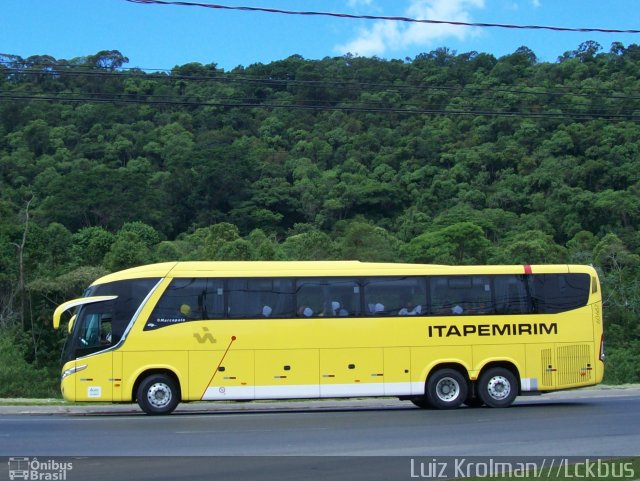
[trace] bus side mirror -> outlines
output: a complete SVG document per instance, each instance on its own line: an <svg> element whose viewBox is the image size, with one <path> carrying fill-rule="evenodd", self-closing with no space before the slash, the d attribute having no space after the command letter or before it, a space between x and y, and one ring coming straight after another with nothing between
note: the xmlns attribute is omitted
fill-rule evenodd
<svg viewBox="0 0 640 481"><path fill-rule="evenodd" d="M76 319L76 315L74 314L69 321L68 326L68 332L71 333L74 323Z"/></svg>

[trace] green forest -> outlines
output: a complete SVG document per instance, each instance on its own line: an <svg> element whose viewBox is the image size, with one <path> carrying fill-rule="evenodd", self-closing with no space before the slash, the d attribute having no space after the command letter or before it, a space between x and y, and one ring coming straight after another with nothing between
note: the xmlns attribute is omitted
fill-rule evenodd
<svg viewBox="0 0 640 481"><path fill-rule="evenodd" d="M65 332L52 331L51 316L58 303L80 295L97 276L140 264L176 260L287 260L356 259L367 261L456 264L582 263L597 266L604 292L608 383L640 382L640 45L613 42L608 49L590 40L550 62L540 62L526 46L500 58L477 52L459 53L443 48L399 61L347 56L310 60L295 55L279 61L225 71L212 64L189 63L164 72L130 68L125 54L114 50L72 59L0 54L0 397L58 397L59 359Z"/></svg>

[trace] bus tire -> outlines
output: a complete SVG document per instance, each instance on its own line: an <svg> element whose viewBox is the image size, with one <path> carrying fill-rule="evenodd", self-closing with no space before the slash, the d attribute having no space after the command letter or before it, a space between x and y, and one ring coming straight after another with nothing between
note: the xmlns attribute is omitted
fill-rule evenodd
<svg viewBox="0 0 640 481"><path fill-rule="evenodd" d="M480 376L477 386L479 398L488 406L494 408L507 407L512 404L518 394L518 389L516 376L508 369L500 367L490 368Z"/></svg>
<svg viewBox="0 0 640 481"><path fill-rule="evenodd" d="M467 381L463 375L455 369L446 368L438 370L430 375L427 381L425 393L428 403L435 408L440 409L453 409L458 407L464 402L467 397L468 387Z"/></svg>
<svg viewBox="0 0 640 481"><path fill-rule="evenodd" d="M179 392L175 380L171 377L165 374L157 373L148 376L142 380L138 387L137 394L137 401L141 409L146 413L150 415L159 415L170 414L176 407L179 401Z"/></svg>

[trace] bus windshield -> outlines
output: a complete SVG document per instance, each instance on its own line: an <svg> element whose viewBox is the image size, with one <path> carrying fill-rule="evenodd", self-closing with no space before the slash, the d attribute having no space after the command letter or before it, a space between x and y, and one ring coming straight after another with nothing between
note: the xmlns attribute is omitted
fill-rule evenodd
<svg viewBox="0 0 640 481"><path fill-rule="evenodd" d="M84 297L101 296L116 296L111 300L86 304L78 309L71 333L66 341L61 358L63 363L73 359L107 349L117 344L122 340L141 304L154 286L158 283L159 279L155 278L144 278L94 285L85 291Z"/></svg>

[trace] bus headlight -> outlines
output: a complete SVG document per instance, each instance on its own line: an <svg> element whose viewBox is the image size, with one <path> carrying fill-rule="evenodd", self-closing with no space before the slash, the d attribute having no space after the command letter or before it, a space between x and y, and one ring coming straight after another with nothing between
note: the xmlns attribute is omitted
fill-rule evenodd
<svg viewBox="0 0 640 481"><path fill-rule="evenodd" d="M70 375L83 370L87 368L87 365L80 365L82 366L78 366L70 368L62 372L61 379L62 380L63 380Z"/></svg>

